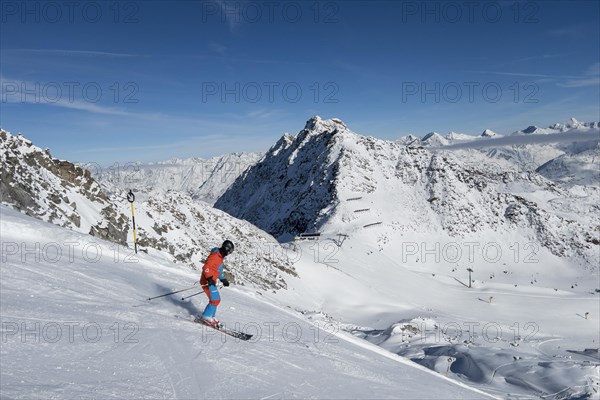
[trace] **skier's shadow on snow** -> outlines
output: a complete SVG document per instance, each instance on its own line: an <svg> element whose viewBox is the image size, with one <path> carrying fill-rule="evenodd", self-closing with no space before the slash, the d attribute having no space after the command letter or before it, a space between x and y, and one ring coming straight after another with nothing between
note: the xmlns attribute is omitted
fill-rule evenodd
<svg viewBox="0 0 600 400"><path fill-rule="evenodd" d="M186 310L189 314L193 316L201 314L201 310L196 307L192 301L188 300L182 300L182 293L178 293L173 295L165 297L165 299L175 306L180 307ZM165 291L171 290L165 286L157 285L158 289Z"/></svg>

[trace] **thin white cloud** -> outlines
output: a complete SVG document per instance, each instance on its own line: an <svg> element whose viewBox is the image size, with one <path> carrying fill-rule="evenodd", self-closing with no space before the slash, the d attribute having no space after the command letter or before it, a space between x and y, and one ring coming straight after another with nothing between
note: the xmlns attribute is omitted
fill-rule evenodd
<svg viewBox="0 0 600 400"><path fill-rule="evenodd" d="M498 75L523 77L543 79L547 81L555 81L557 86L570 88L581 87L596 86L600 85L600 63L595 63L586 69L582 75L554 75L534 73L511 72L497 71L472 71L478 73L485 73Z"/></svg>
<svg viewBox="0 0 600 400"><path fill-rule="evenodd" d="M600 75L600 62L597 62L589 67L586 72L586 75Z"/></svg>
<svg viewBox="0 0 600 400"><path fill-rule="evenodd" d="M579 24L574 26L569 26L553 29L546 32L549 36L561 38L576 38L585 37L586 33Z"/></svg>
<svg viewBox="0 0 600 400"><path fill-rule="evenodd" d="M496 65L492 68L496 68L507 67L505 66L520 64L539 60L541 61L558 58L565 57L569 54L541 54L543 55L538 55L525 57L517 59L511 60L506 61Z"/></svg>
<svg viewBox="0 0 600 400"><path fill-rule="evenodd" d="M48 104L70 109L84 111L99 114L111 115L120 116L127 116L129 117L138 115L135 113L129 112L123 109L119 108L101 106L97 104L78 100L70 101L65 100L61 100L56 102L47 102L43 104Z"/></svg>
<svg viewBox="0 0 600 400"><path fill-rule="evenodd" d="M600 62L591 65L584 73L584 76L558 83L557 85L563 87L575 87L600 86Z"/></svg>
<svg viewBox="0 0 600 400"><path fill-rule="evenodd" d="M221 121L243 121L247 122L251 120L259 122L266 119L270 118L274 118L285 117L286 113L282 109L268 108L262 108L244 112L236 113L230 112L218 114L211 114L212 118L216 118Z"/></svg>
<svg viewBox="0 0 600 400"><path fill-rule="evenodd" d="M576 79L581 78L581 76L571 75L553 75L533 73L510 72L496 71L472 71L478 73L485 73L499 75L512 76L529 77L538 78L561 79Z"/></svg>
<svg viewBox="0 0 600 400"><path fill-rule="evenodd" d="M132 146L96 147L79 148L72 151L81 159L80 163L91 162L98 163L113 162L119 160L127 160L127 162L136 162L145 163L171 159L175 157L180 158L196 157L209 158L217 155L228 154L235 152L249 152L266 151L274 142L277 138L276 136L264 135L264 132L244 132L242 127L235 133L210 134L199 136L194 136L162 144Z"/></svg>
<svg viewBox="0 0 600 400"><path fill-rule="evenodd" d="M274 109L261 109L253 111L247 113L243 116L241 116L242 119L245 118L263 119L268 118L276 117L281 115L281 114L280 110Z"/></svg>
<svg viewBox="0 0 600 400"><path fill-rule="evenodd" d="M10 52L22 53L45 54L49 55L72 56L91 56L95 57L99 56L108 57L137 57L141 56L137 54L121 53L99 51L81 50L57 49L2 49L2 53L3 52L11 53Z"/></svg>
<svg viewBox="0 0 600 400"><path fill-rule="evenodd" d="M223 55L226 53L227 47L218 43L214 42L212 42L209 44L209 48L213 51L221 55Z"/></svg>
<svg viewBox="0 0 600 400"><path fill-rule="evenodd" d="M1 90L0 95L1 103L12 104L38 104L64 108L88 112L98 114L133 117L134 116L145 117L154 116L157 114L147 114L130 112L122 108L104 106L94 102L71 98L67 95L62 95L54 98L43 89L39 88L39 84L32 82L8 79L0 76L0 82ZM32 93L30 88L36 88Z"/></svg>
<svg viewBox="0 0 600 400"><path fill-rule="evenodd" d="M569 80L565 82L561 83L557 83L558 86L563 87L571 88L580 87L595 86L599 86L600 84L600 77L593 77L589 78Z"/></svg>

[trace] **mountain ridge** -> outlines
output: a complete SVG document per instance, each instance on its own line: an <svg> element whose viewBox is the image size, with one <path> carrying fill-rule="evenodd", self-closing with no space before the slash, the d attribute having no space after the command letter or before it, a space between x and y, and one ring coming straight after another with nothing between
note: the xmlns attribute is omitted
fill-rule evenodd
<svg viewBox="0 0 600 400"><path fill-rule="evenodd" d="M203 263L210 249L219 245L227 238L236 243L236 253L225 266L225 272L232 282L265 290L286 289L285 278L297 276L291 261L283 256L285 250L271 237L245 221L238 220L214 208L208 203L193 198L188 194L166 189L154 192L150 190L137 192L135 206L136 212L137 243L140 252L146 252L184 264L193 269L198 269ZM82 233L98 237L125 247L127 253L132 253L133 243L133 231L130 205L125 196L125 190L94 179L89 170L64 160L58 160L52 157L49 150L43 150L21 135L15 136L2 130L0 134L0 165L2 169L0 184L0 202L33 217ZM224 155L215 170L223 166L228 158Z"/></svg>
<svg viewBox="0 0 600 400"><path fill-rule="evenodd" d="M387 230L386 237L394 237L397 224L424 232L437 232L435 238L451 238L499 229L507 235L519 231L523 238L533 237L557 256L571 256L579 259L591 269L599 262L594 243L598 240L598 218L587 219L582 210L568 216L556 209L558 202L548 203L546 196L556 196L581 202L581 209L594 209L592 200L598 191L597 185L586 186L583 199L570 189L533 171L522 171L518 162L510 158L497 158L488 151L466 150L448 152L432 151L425 147L408 146L399 141L392 142L356 134L340 122L313 117L296 136L284 136L266 153L264 158L241 175L214 205L239 218L245 219L283 241L288 241L298 234L346 226L341 233L350 234L364 229L363 225L379 223ZM399 198L410 212L400 212L389 207L387 198ZM370 204L357 202L354 206L345 200L363 196L373 197ZM360 203L371 210L371 220L365 219L368 214L355 212ZM558 225L557 229L544 227L550 219ZM566 145L555 154L565 154Z"/></svg>

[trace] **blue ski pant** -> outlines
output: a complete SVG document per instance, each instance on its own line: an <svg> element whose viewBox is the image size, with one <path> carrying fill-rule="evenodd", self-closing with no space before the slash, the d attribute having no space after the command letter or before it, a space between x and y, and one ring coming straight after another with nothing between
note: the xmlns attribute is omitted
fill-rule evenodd
<svg viewBox="0 0 600 400"><path fill-rule="evenodd" d="M204 286L204 290L206 294L209 299L209 303L206 307L203 313L203 317L208 318L214 317L221 299L219 293L218 288L214 285L210 286Z"/></svg>

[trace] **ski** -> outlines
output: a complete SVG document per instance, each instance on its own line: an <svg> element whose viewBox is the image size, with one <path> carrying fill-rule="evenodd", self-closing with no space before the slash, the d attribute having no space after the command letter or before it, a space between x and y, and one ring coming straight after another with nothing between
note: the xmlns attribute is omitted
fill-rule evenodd
<svg viewBox="0 0 600 400"><path fill-rule="evenodd" d="M253 337L253 335L249 334L239 331L227 328L223 325L217 326L212 326L205 323L199 318L192 320L187 319L176 315L177 318L184 319L188 321L208 327L235 338L240 340L247 341Z"/></svg>
<svg viewBox="0 0 600 400"><path fill-rule="evenodd" d="M248 341L253 335L227 328L226 327L222 325L214 326L209 325L205 323L200 319L195 319L194 322L214 329L218 331L233 337L244 341Z"/></svg>

